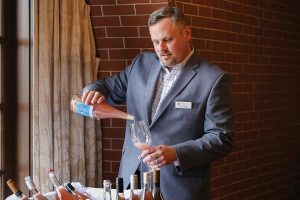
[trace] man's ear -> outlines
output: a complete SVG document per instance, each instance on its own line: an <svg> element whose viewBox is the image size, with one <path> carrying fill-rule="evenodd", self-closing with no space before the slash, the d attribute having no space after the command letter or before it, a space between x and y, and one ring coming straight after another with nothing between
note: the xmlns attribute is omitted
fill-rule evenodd
<svg viewBox="0 0 300 200"><path fill-rule="evenodd" d="M190 41L192 37L192 31L190 26L185 26L187 27L184 27L183 33L187 41Z"/></svg>

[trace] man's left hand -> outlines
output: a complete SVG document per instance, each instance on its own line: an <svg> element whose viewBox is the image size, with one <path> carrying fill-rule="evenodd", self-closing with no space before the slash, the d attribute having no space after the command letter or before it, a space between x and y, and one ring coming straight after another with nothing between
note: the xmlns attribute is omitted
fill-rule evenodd
<svg viewBox="0 0 300 200"><path fill-rule="evenodd" d="M141 155L143 158L143 162L148 164L150 168L160 168L164 166L172 163L177 160L177 157L176 150L174 147L165 145L160 145L158 146L154 146L150 147L143 151Z"/></svg>

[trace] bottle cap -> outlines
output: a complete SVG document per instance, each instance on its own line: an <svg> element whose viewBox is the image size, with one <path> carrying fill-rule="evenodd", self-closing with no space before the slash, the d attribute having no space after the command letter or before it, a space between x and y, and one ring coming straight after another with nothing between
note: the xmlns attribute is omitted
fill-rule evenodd
<svg viewBox="0 0 300 200"><path fill-rule="evenodd" d="M158 169L153 169L153 183L159 183L160 179L160 170Z"/></svg>
<svg viewBox="0 0 300 200"><path fill-rule="evenodd" d="M72 185L71 183L65 183L64 186L69 192L72 192L73 191L74 193L75 189Z"/></svg>
<svg viewBox="0 0 300 200"><path fill-rule="evenodd" d="M18 187L13 180L14 179L9 179L7 182L7 184L13 193L15 193L19 191L19 188Z"/></svg>
<svg viewBox="0 0 300 200"><path fill-rule="evenodd" d="M138 187L138 176L134 174L135 175L130 175L130 188L133 189L137 189Z"/></svg>
<svg viewBox="0 0 300 200"><path fill-rule="evenodd" d="M32 180L30 176L26 176L24 179L26 184L30 191L31 190L33 189L36 188L36 186Z"/></svg>
<svg viewBox="0 0 300 200"><path fill-rule="evenodd" d="M150 176L149 172L144 172L143 175L144 183L150 183Z"/></svg>
<svg viewBox="0 0 300 200"><path fill-rule="evenodd" d="M124 191L123 178L122 177L118 177L117 179L116 177L116 186L117 192L123 192Z"/></svg>

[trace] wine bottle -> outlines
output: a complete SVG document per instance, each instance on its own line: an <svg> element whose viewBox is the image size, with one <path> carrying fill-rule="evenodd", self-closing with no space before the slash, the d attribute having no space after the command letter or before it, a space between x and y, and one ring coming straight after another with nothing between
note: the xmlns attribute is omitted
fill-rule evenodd
<svg viewBox="0 0 300 200"><path fill-rule="evenodd" d="M31 192L35 200L47 200L47 198L37 190L36 186L33 181L31 177L30 176L26 176L24 179L27 186Z"/></svg>
<svg viewBox="0 0 300 200"><path fill-rule="evenodd" d="M73 194L76 199L81 200L85 200L90 198L85 195L79 192L73 187L71 183L65 183L64 186L69 192Z"/></svg>
<svg viewBox="0 0 300 200"><path fill-rule="evenodd" d="M103 198L101 199L106 200L112 200L111 197L111 181L109 180L103 180Z"/></svg>
<svg viewBox="0 0 300 200"><path fill-rule="evenodd" d="M138 200L140 199L138 193L138 176L136 175L131 175L130 178L130 196L129 200Z"/></svg>
<svg viewBox="0 0 300 200"><path fill-rule="evenodd" d="M16 184L13 179L9 179L7 182L7 184L11 191L20 199L24 200L28 200L28 199L19 188Z"/></svg>
<svg viewBox="0 0 300 200"><path fill-rule="evenodd" d="M143 175L144 184L143 185L142 196L141 200L153 200L153 198L150 188L150 173L148 172L144 172Z"/></svg>
<svg viewBox="0 0 300 200"><path fill-rule="evenodd" d="M79 95L77 94L72 98L71 103L71 109L72 111L81 115L89 117L98 119L111 118L117 118L129 120L134 120L134 116L119 110L104 101L103 102L91 105L87 105L82 102Z"/></svg>
<svg viewBox="0 0 300 200"><path fill-rule="evenodd" d="M153 176L153 187L152 191L153 197L154 200L163 200L163 198L160 188L160 170L158 169L154 169L152 170Z"/></svg>
<svg viewBox="0 0 300 200"><path fill-rule="evenodd" d="M63 187L56 176L54 170L52 169L50 170L49 170L48 174L51 181L53 185L54 186L59 199L62 200L73 200L77 198L74 198L72 194Z"/></svg>
<svg viewBox="0 0 300 200"><path fill-rule="evenodd" d="M124 191L123 178L119 177L117 178L116 179L116 195L115 200L125 200L124 193Z"/></svg>

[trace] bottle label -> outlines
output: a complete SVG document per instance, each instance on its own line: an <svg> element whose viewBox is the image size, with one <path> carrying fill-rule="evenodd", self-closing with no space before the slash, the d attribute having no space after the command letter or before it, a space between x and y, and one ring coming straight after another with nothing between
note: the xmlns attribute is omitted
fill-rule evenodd
<svg viewBox="0 0 300 200"><path fill-rule="evenodd" d="M76 105L76 113L77 113L81 115L93 118L93 106L84 104L85 103L79 102L77 100Z"/></svg>

